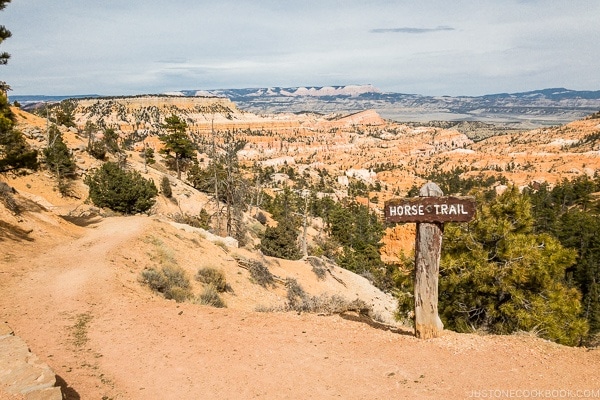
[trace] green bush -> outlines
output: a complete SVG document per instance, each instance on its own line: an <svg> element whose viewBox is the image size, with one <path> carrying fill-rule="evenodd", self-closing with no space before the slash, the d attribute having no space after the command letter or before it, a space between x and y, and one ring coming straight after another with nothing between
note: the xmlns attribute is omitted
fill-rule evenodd
<svg viewBox="0 0 600 400"><path fill-rule="evenodd" d="M163 176L161 182L160 188L162 193L165 197L170 198L172 197L172 189L169 178L167 176Z"/></svg>
<svg viewBox="0 0 600 400"><path fill-rule="evenodd" d="M113 162L108 162L103 164L101 168L93 171L84 181L89 187L89 197L96 206L109 208L113 210L127 214L132 214L146 211L154 205L155 201L154 197L158 194L157 189L153 181L145 179L136 171L126 171Z"/></svg>
<svg viewBox="0 0 600 400"><path fill-rule="evenodd" d="M38 152L29 146L23 134L19 131L15 129L16 125L16 119L15 114L11 111L6 94L0 89L0 173L4 173L10 171L15 171L21 168L37 169L37 162ZM3 82L0 82L1 87Z"/></svg>
<svg viewBox="0 0 600 400"><path fill-rule="evenodd" d="M210 230L210 223L211 217L205 209L202 209L199 214L195 216L184 213L175 213L172 217L175 222L189 225L190 226L206 230Z"/></svg>
<svg viewBox="0 0 600 400"><path fill-rule="evenodd" d="M145 269L141 274L141 281L154 291L162 294L167 299L172 299L178 302L182 302L191 297L190 281L183 269L179 267L169 266L165 266L159 271L153 268Z"/></svg>
<svg viewBox="0 0 600 400"><path fill-rule="evenodd" d="M106 157L106 153L107 151L104 142L98 141L93 141L88 145L87 150L90 155L96 159L100 160L104 160Z"/></svg>
<svg viewBox="0 0 600 400"><path fill-rule="evenodd" d="M261 225L265 226L267 223L267 218L265 214L262 211L257 214L256 219Z"/></svg>
<svg viewBox="0 0 600 400"><path fill-rule="evenodd" d="M265 255L275 257L292 260L299 260L302 256L297 244L298 232L292 220L288 219L281 219L276 227L267 227L261 240L260 247L261 250Z"/></svg>

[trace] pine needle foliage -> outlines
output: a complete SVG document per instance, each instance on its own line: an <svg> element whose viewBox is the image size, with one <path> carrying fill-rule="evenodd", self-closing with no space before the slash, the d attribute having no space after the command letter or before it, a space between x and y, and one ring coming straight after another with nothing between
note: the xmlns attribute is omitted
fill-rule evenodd
<svg viewBox="0 0 600 400"><path fill-rule="evenodd" d="M32 149L27 143L22 133L15 129L15 116L10 107L7 97L4 93L0 93L0 173L16 170L22 168L37 169L37 151Z"/></svg>
<svg viewBox="0 0 600 400"><path fill-rule="evenodd" d="M167 157L167 159L173 162L175 171L177 172L177 178L181 180L181 174L186 162L192 159L196 154L196 150L194 144L189 138L186 132L188 127L185 121L173 113L172 115L166 118L163 127L167 132L166 134L160 136L160 140L164 143L164 147L159 151Z"/></svg>
<svg viewBox="0 0 600 400"><path fill-rule="evenodd" d="M541 337L567 345L579 345L588 332L588 322L580 317L582 309L580 292L566 283L565 271L575 263L576 252L563 247L557 239L550 235L533 233L533 219L529 200L513 187L489 203L479 199L476 218L468 224L446 224L440 274L440 315L446 327L462 332L480 330L498 334L505 334L521 331L535 332Z"/></svg>
<svg viewBox="0 0 600 400"><path fill-rule="evenodd" d="M84 182L89 186L89 197L96 206L109 208L114 211L120 212L126 214L134 214L148 211L155 204L155 197L158 192L156 187L153 181L145 179L136 171L127 171L119 167L117 163L111 162L107 162L102 165L100 169L95 170L85 178Z"/></svg>
<svg viewBox="0 0 600 400"><path fill-rule="evenodd" d="M299 260L302 256L297 243L298 235L298 231L296 225L289 219L285 219L278 222L277 226L273 227L267 227L261 240L260 249L265 255L275 257L292 260Z"/></svg>

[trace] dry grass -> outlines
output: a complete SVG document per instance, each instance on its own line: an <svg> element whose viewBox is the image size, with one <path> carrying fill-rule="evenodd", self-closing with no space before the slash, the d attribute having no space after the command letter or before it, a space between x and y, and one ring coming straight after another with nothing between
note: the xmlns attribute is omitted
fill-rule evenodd
<svg viewBox="0 0 600 400"><path fill-rule="evenodd" d="M340 314L345 312L352 311L362 315L372 315L372 308L363 301L359 299L350 301L343 297L338 295L331 296L324 294L317 296L312 296L306 293L299 283L293 278L286 278L287 297L286 310L291 311L325 314Z"/></svg>
<svg viewBox="0 0 600 400"><path fill-rule="evenodd" d="M190 282L185 271L181 268L176 266L164 266L160 271L153 268L146 269L141 272L141 282L149 287L154 291L161 294L167 299L172 299L178 302L183 302L190 298L192 295L190 287Z"/></svg>
<svg viewBox="0 0 600 400"><path fill-rule="evenodd" d="M88 313L83 313L77 315L75 324L70 328L72 339L74 345L79 348L84 346L89 340L87 333L88 331L88 325L92 318L92 316Z"/></svg>
<svg viewBox="0 0 600 400"><path fill-rule="evenodd" d="M269 270L262 262L256 261L252 261L249 266L250 275L253 281L261 286L265 287L274 286L274 276Z"/></svg>
<svg viewBox="0 0 600 400"><path fill-rule="evenodd" d="M225 308L226 304L219 294L218 290L216 288L213 284L208 284L203 290L198 297L196 301L197 305L198 304L206 305L218 308Z"/></svg>
<svg viewBox="0 0 600 400"><path fill-rule="evenodd" d="M14 198L14 189L4 182L0 182L0 202L10 211L17 216L20 212L20 209Z"/></svg>
<svg viewBox="0 0 600 400"><path fill-rule="evenodd" d="M221 293L228 291L232 291L231 286L226 282L225 274L221 271L211 267L206 267L199 269L195 277L196 280L205 284L209 285L213 285L217 292Z"/></svg>

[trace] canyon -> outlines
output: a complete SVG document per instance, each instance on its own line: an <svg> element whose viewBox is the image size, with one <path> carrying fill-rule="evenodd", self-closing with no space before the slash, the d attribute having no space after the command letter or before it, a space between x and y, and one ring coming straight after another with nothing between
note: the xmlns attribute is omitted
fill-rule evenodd
<svg viewBox="0 0 600 400"><path fill-rule="evenodd" d="M424 184L431 173L443 171L480 179L502 176L521 188L585 175L594 177L600 169L600 117L598 113L557 126L505 130L502 126L485 138L447 125L403 123L383 117L378 111L258 113L240 109L237 103L220 96L152 96L73 99L75 128L60 128L78 166L72 197L60 196L48 171L5 177L24 213L16 216L0 204L0 222L2 313L14 333L23 339L40 360L53 368L66 398L180 398L221 397L306 398L307 392L316 397L371 398L466 398L493 390L522 389L540 391L598 389L598 349L568 348L537 338L531 332L508 336L446 332L441 338L421 341L413 337L410 329L393 321L395 298L374 288L366 279L331 265L325 279L318 279L306 260L290 261L263 256L249 245L244 248L171 220L178 212L193 215L212 204L209 196L174 178L156 151L157 164L145 167L140 153L146 146L160 150L164 119L175 113L188 124L190 139L202 146L229 130L247 143L238 155L249 175L255 165L275 171L264 187L274 193L285 185L294 186L304 178L309 184L324 182L319 194L342 200L349 197L382 214L384 201L405 196L412 187ZM102 163L87 154L84 132L89 121L98 127L98 137L103 127L116 129L127 156L128 167L157 182L168 175L176 202L160 196L150 215L120 216L86 203L87 189L81 178ZM169 258L193 275L200 266L215 266L224 272L234 291L224 294L228 309L164 300L139 283L140 272ZM239 259L261 259L279 279L296 278L311 296L337 295L365 300L378 314L379 323L354 311L320 315L280 311L286 300L286 288L280 281L267 290L253 282ZM414 224L388 229L381 257L388 262L397 261L400 253L409 254L414 243ZM19 128L33 147L41 150L46 144L47 119L14 107ZM320 227L315 218L309 229L314 236ZM0 384L0 398L15 399L21 397L4 393ZM207 153L201 153L197 161L206 163ZM352 191L359 186L367 189L358 195ZM195 282L191 286L198 292L201 283Z"/></svg>

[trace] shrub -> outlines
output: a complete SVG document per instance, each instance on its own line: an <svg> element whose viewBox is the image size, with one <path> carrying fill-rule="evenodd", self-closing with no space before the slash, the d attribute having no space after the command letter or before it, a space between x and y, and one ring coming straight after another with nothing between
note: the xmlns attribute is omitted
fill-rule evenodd
<svg viewBox="0 0 600 400"><path fill-rule="evenodd" d="M364 301L357 299L353 301L349 301L341 296L337 295L330 296L323 294L319 296L312 296L306 293L296 279L292 278L287 278L285 284L287 291L287 297L286 310L291 311L330 314L352 311L356 312L361 315L371 316L373 310Z"/></svg>
<svg viewBox="0 0 600 400"><path fill-rule="evenodd" d="M231 289L229 285L227 284L225 276L223 272L214 268L210 267L206 267L198 270L196 276L196 280L209 285L213 285L215 289L219 292L223 292L227 291Z"/></svg>
<svg viewBox="0 0 600 400"><path fill-rule="evenodd" d="M119 165L113 162L105 162L101 168L93 171L91 175L87 176L84 181L89 187L89 197L96 206L109 208L113 210L127 214L131 214L148 211L154 204L157 191L153 181L145 179L136 171L126 171L119 167Z"/></svg>
<svg viewBox="0 0 600 400"><path fill-rule="evenodd" d="M196 301L199 304L212 306L218 308L225 308L226 304L222 298L220 297L218 289L212 283L206 286L198 297Z"/></svg>
<svg viewBox="0 0 600 400"><path fill-rule="evenodd" d="M210 216L206 210L203 208L197 216L190 215L186 213L177 213L172 216L173 220L178 223L186 224L197 228L201 228L205 230L210 230Z"/></svg>
<svg viewBox="0 0 600 400"><path fill-rule="evenodd" d="M296 279L292 278L286 278L285 284L287 291L287 305L288 309L299 311L306 311L306 304L308 299L308 295L297 281Z"/></svg>
<svg viewBox="0 0 600 400"><path fill-rule="evenodd" d="M20 213L20 209L14 198L14 189L4 182L0 182L0 202L4 204L5 207L13 213L17 215Z"/></svg>
<svg viewBox="0 0 600 400"><path fill-rule="evenodd" d="M161 182L160 188L162 193L165 197L170 198L172 197L172 190L169 178L167 176L163 176Z"/></svg>
<svg viewBox="0 0 600 400"><path fill-rule="evenodd" d="M252 261L249 266L250 274L254 282L255 282L261 286L265 287L270 286L274 284L274 277L267 267L263 263L256 261Z"/></svg>
<svg viewBox="0 0 600 400"><path fill-rule="evenodd" d="M316 257L308 257L307 260L312 267L312 271L316 275L318 280L323 280L325 279L327 270L322 260Z"/></svg>
<svg viewBox="0 0 600 400"><path fill-rule="evenodd" d="M53 125L48 131L48 146L43 149L43 153L47 167L55 176L57 180L59 192L64 196L71 196L71 184L67 180L75 177L76 164L71 152L65 143L62 134L57 127Z"/></svg>
<svg viewBox="0 0 600 400"><path fill-rule="evenodd" d="M154 291L162 294L167 299L172 299L178 302L182 302L191 297L190 282L184 270L179 267L169 266L165 266L159 271L153 268L145 269L141 274L141 281L148 286Z"/></svg>
<svg viewBox="0 0 600 400"><path fill-rule="evenodd" d="M265 214L262 211L257 214L256 219L260 224L264 226L267 222L267 218Z"/></svg>
<svg viewBox="0 0 600 400"><path fill-rule="evenodd" d="M93 141L88 145L87 150L90 155L96 159L100 160L104 160L106 157L106 151L107 153L106 147L104 143L100 141Z"/></svg>

